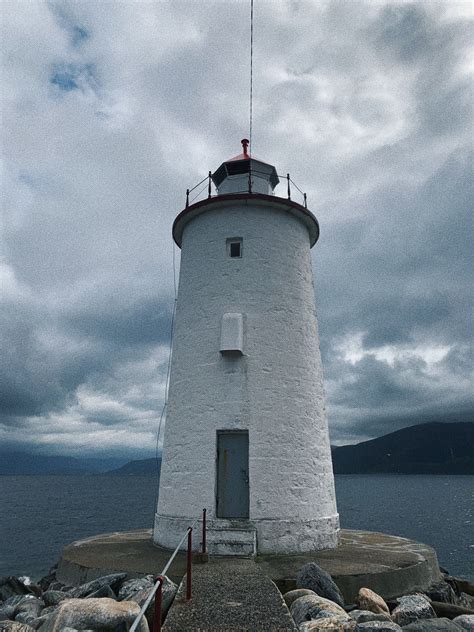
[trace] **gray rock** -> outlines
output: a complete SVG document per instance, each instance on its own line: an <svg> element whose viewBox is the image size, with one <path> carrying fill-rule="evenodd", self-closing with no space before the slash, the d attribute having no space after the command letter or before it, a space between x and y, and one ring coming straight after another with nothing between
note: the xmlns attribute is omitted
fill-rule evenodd
<svg viewBox="0 0 474 632"><path fill-rule="evenodd" d="M41 616L45 616L49 615L57 609L57 605L51 605L53 606L48 606L44 608L41 612Z"/></svg>
<svg viewBox="0 0 474 632"><path fill-rule="evenodd" d="M299 625L304 622L320 618L337 618L346 621L350 620L344 609L335 603L318 595L314 594L300 597L293 602L290 608L290 612L296 624Z"/></svg>
<svg viewBox="0 0 474 632"><path fill-rule="evenodd" d="M389 615L381 613L375 613L371 611L365 610L353 610L348 615L358 623L364 623L374 621L391 621L391 617Z"/></svg>
<svg viewBox="0 0 474 632"><path fill-rule="evenodd" d="M474 584L468 580L457 578L450 576L444 576L445 581L449 583L458 598L463 593L474 596Z"/></svg>
<svg viewBox="0 0 474 632"><path fill-rule="evenodd" d="M42 613L39 617L28 622L28 625L32 627L33 629L38 630L40 629L43 624L47 621L48 617L48 615L43 615Z"/></svg>
<svg viewBox="0 0 474 632"><path fill-rule="evenodd" d="M104 586L108 585L112 590L117 591L123 580L127 577L127 573L116 573L101 577L75 588L68 590L68 594L69 598L82 598L98 590Z"/></svg>
<svg viewBox="0 0 474 632"><path fill-rule="evenodd" d="M344 599L338 587L331 578L330 574L313 562L311 562L302 566L298 571L296 575L296 584L297 588L306 588L312 590L320 596L330 600L342 607L344 606Z"/></svg>
<svg viewBox="0 0 474 632"><path fill-rule="evenodd" d="M48 619L51 614L56 610L57 606L50 606L43 609L38 617L34 619L29 621L28 624L36 630L40 629L40 628Z"/></svg>
<svg viewBox="0 0 474 632"><path fill-rule="evenodd" d="M25 595L14 595L6 600L2 605L2 607L11 606L16 607L25 597Z"/></svg>
<svg viewBox="0 0 474 632"><path fill-rule="evenodd" d="M130 601L118 602L109 598L100 598L96 599L69 599L60 603L55 611L41 627L41 632L62 632L66 626L82 630L89 628L112 632L116 632L124 626L130 626L140 612L140 608L137 603ZM138 628L138 632L149 632L149 628L146 620L143 616Z"/></svg>
<svg viewBox="0 0 474 632"><path fill-rule="evenodd" d="M18 622L6 620L7 621L0 621L0 632L34 632L34 628L33 628L27 624L23 624Z"/></svg>
<svg viewBox="0 0 474 632"><path fill-rule="evenodd" d="M461 606L465 607L474 611L474 596L471 595L461 591L461 595L457 598L457 604Z"/></svg>
<svg viewBox="0 0 474 632"><path fill-rule="evenodd" d="M391 621L386 620L384 621L370 621L362 623L357 624L356 632L401 632L402 628L397 624Z"/></svg>
<svg viewBox="0 0 474 632"><path fill-rule="evenodd" d="M13 605L3 605L1 606L0 607L0 621L7 620L13 620L16 607Z"/></svg>
<svg viewBox="0 0 474 632"><path fill-rule="evenodd" d="M174 599L178 589L178 586L171 581L167 576L165 579L162 589L162 622ZM141 608L149 596L151 588L147 587L142 589L130 596L129 600L137 603ZM145 613L146 618L151 629L154 613L155 595L146 610Z"/></svg>
<svg viewBox="0 0 474 632"><path fill-rule="evenodd" d="M117 598L116 594L114 592L109 585L105 585L100 588L86 597L87 599L92 598L105 598L103 597L111 598L116 600Z"/></svg>
<svg viewBox="0 0 474 632"><path fill-rule="evenodd" d="M458 616L465 615L470 615L474 614L474 610L466 607L453 604L449 604L441 602L432 601L431 604L435 612L438 617L445 617L451 619L453 619Z"/></svg>
<svg viewBox="0 0 474 632"><path fill-rule="evenodd" d="M399 605L391 613L392 619L402 627L422 619L428 619L435 618L436 614L426 596L421 594L413 594L411 595L403 596L397 599Z"/></svg>
<svg viewBox="0 0 474 632"><path fill-rule="evenodd" d="M464 630L473 631L474 631L474 615L462 615L457 617L453 620L458 626Z"/></svg>
<svg viewBox="0 0 474 632"><path fill-rule="evenodd" d="M22 599L24 599L25 595L14 595L13 597L9 597L0 607L0 621L4 621L8 619L14 620L15 614L16 608Z"/></svg>
<svg viewBox="0 0 474 632"><path fill-rule="evenodd" d="M60 591L67 587L62 583L58 581L52 581L47 588L48 591Z"/></svg>
<svg viewBox="0 0 474 632"><path fill-rule="evenodd" d="M463 630L450 620L446 618L437 619L433 618L434 619L425 619L417 621L403 627L403 632L460 632Z"/></svg>
<svg viewBox="0 0 474 632"><path fill-rule="evenodd" d="M44 607L45 603L37 598L30 595L26 595L22 601L16 606L15 611L15 621L28 624L32 621L38 617L41 611Z"/></svg>
<svg viewBox="0 0 474 632"><path fill-rule="evenodd" d="M454 604L457 603L457 596L450 584L444 581L442 581L437 583L430 586L425 592L429 599L439 602L450 603Z"/></svg>
<svg viewBox="0 0 474 632"><path fill-rule="evenodd" d="M66 599L71 598L65 593L60 591L54 590L48 590L43 593L42 598L46 606L55 606L57 605Z"/></svg>
<svg viewBox="0 0 474 632"><path fill-rule="evenodd" d="M357 624L352 620L342 620L336 617L329 617L327 618L322 618L302 623L298 627L299 632L357 632Z"/></svg>
<svg viewBox="0 0 474 632"><path fill-rule="evenodd" d="M282 596L288 608L290 608L292 603L297 599L303 596L311 595L315 595L316 593L309 589L296 589L287 592Z"/></svg>
<svg viewBox="0 0 474 632"><path fill-rule="evenodd" d="M34 594L35 593L18 578L13 576L9 576L7 577L0 577L0 601L4 601L9 599L10 597L18 595Z"/></svg>
<svg viewBox="0 0 474 632"><path fill-rule="evenodd" d="M38 583L42 591L44 591L48 590L53 582L56 582L56 573L54 569L54 572L51 572L47 575L40 579Z"/></svg>
<svg viewBox="0 0 474 632"><path fill-rule="evenodd" d="M155 582L153 575L145 575L147 576L131 579L123 582L117 595L119 601L127 600L134 594L145 588L151 589Z"/></svg>

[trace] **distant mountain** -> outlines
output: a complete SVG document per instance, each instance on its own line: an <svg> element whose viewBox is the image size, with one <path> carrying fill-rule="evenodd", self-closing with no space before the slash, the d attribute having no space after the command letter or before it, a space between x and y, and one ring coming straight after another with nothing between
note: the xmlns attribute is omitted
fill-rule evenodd
<svg viewBox="0 0 474 632"><path fill-rule="evenodd" d="M108 475L121 476L159 476L161 465L161 457L148 459L131 461L118 468L107 472Z"/></svg>
<svg viewBox="0 0 474 632"><path fill-rule="evenodd" d="M372 440L356 444L332 448L334 471L339 474L403 473L408 474L474 474L474 422L461 422L445 423L433 422L408 427ZM0 475L57 475L104 474L114 476L159 476L161 457L130 461L124 464L124 459L116 458L90 459L59 456L48 456L18 452L0 452Z"/></svg>
<svg viewBox="0 0 474 632"><path fill-rule="evenodd" d="M408 427L372 440L352 445L333 447L332 455L335 474L372 473L437 474L474 474L474 422L445 423L433 422Z"/></svg>
<svg viewBox="0 0 474 632"><path fill-rule="evenodd" d="M125 459L121 458L105 458L101 459L95 458L76 458L64 456L51 456L21 452L0 452L0 475L80 475L98 473L104 472L121 465Z"/></svg>

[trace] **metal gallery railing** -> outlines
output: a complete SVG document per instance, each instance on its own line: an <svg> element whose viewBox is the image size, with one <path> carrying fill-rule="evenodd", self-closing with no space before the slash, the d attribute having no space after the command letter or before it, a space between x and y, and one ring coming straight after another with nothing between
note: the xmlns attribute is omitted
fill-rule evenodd
<svg viewBox="0 0 474 632"><path fill-rule="evenodd" d="M193 559L192 542L193 530L196 524L200 521L202 522L202 532L201 551L202 555L206 555L206 508L202 512L202 517L195 519L191 525L186 531L178 544L170 556L165 566L157 577L155 583L135 620L130 627L129 632L135 632L146 611L155 596L153 624L153 632L161 632L162 620L163 592L163 587L166 575L173 561L185 540L187 540L186 553L186 600L192 599L192 565Z"/></svg>
<svg viewBox="0 0 474 632"><path fill-rule="evenodd" d="M186 189L186 208L195 201L202 196L203 200L205 196L203 194L207 189L207 199L216 196L215 188L213 193L212 171L209 171L208 175L190 189ZM307 209L307 194L301 190L297 184L291 179L289 172L285 176L277 174L283 181L286 180L287 195L287 199L299 202L297 199L292 198L292 193L294 196L294 191L292 191L292 185L299 194L298 196L302 205ZM233 193L252 193L252 175L254 174L259 175L260 174L268 176L268 173L258 170L252 170L248 172L248 186L240 191L236 191ZM203 184L204 185L194 196L190 197L195 190Z"/></svg>

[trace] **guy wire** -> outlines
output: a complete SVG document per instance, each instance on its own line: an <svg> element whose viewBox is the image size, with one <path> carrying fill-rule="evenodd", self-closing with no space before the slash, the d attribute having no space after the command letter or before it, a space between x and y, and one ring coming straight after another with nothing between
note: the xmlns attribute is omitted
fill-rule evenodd
<svg viewBox="0 0 474 632"><path fill-rule="evenodd" d="M173 250L173 276L174 298L170 330L170 337L168 359L165 388L165 394L164 401L160 417L157 435L155 452L155 456L158 473L159 473L158 461L159 445L161 430L163 420L167 406L170 375L172 354L172 342L173 338L175 317L176 313L177 297L176 265L175 245L173 242L172 246Z"/></svg>

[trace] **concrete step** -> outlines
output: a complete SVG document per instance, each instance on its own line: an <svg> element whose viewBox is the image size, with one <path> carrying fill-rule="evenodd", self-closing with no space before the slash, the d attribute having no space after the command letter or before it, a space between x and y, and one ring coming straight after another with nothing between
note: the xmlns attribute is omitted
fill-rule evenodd
<svg viewBox="0 0 474 632"><path fill-rule="evenodd" d="M207 547L210 555L227 556L256 556L256 529L250 526L242 527L214 526L207 530Z"/></svg>

